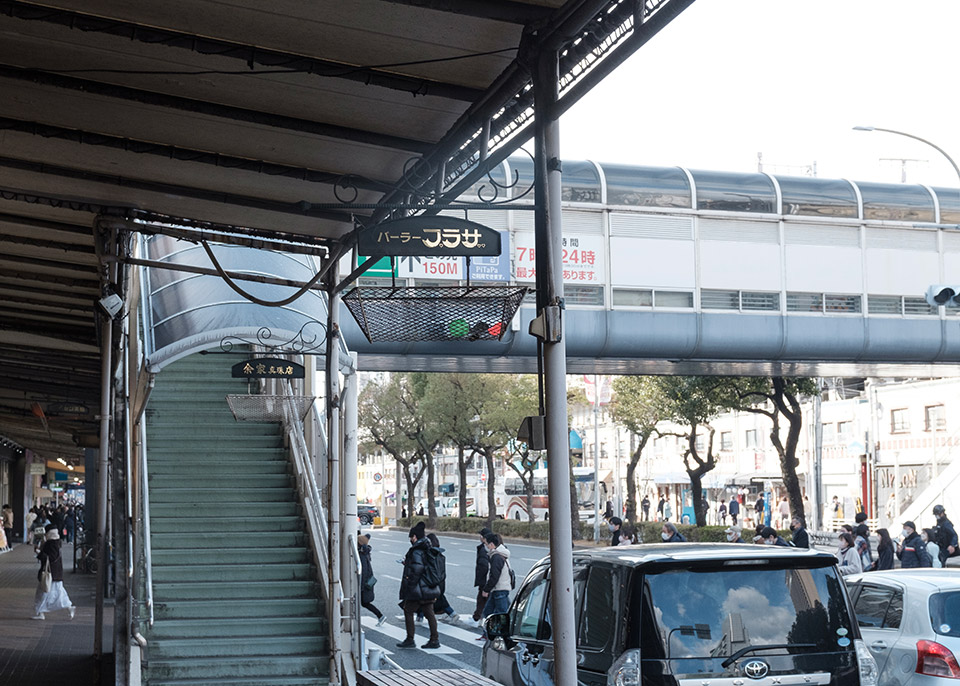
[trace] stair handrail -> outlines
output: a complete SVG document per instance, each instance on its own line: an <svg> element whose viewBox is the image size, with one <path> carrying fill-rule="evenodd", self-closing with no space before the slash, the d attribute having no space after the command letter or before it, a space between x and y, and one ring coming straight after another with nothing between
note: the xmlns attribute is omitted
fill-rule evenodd
<svg viewBox="0 0 960 686"><path fill-rule="evenodd" d="M898 502L898 511L895 518L899 518L913 508L914 504L920 496L930 491L934 490L941 473L948 468L953 461L960 458L954 457L946 461L939 459L945 456L951 456L955 449L960 449L960 446L953 445L953 441L960 436L960 427L947 436L945 432L930 431L933 435L933 453L927 461L918 466L920 470L930 467L930 480L926 487L917 491L912 498L901 506ZM943 445L937 446L938 433L943 433ZM899 478L898 472L894 478Z"/></svg>
<svg viewBox="0 0 960 686"><path fill-rule="evenodd" d="M350 620L353 628L351 640L353 651L353 655L361 664L365 658L364 640L360 617L362 586L362 565L359 557L358 542L353 533L347 535L350 556L355 564L358 583L356 585L356 595L351 603Z"/></svg>
<svg viewBox="0 0 960 686"><path fill-rule="evenodd" d="M142 502L144 561L146 604L148 612L148 625L152 628L154 624L154 607L152 565L152 551L150 525L150 512L147 463L146 454L146 427L145 422L141 422L140 427L141 434L140 469L142 496Z"/></svg>
<svg viewBox="0 0 960 686"><path fill-rule="evenodd" d="M326 516L305 439L303 423L293 402L293 388L289 379L280 379L282 402L283 423L290 447L299 491L305 507L308 530L318 562L319 572L325 589L329 586L329 563L327 545L329 539Z"/></svg>

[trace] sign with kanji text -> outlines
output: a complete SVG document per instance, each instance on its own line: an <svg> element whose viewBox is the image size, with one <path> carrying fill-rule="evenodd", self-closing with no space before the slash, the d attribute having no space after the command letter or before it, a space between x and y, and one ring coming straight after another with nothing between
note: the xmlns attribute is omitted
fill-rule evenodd
<svg viewBox="0 0 960 686"><path fill-rule="evenodd" d="M464 258L451 256L441 257L415 257L411 256L398 259L398 277L403 278L411 277L417 279L443 279L460 280L465 279L464 264Z"/></svg>
<svg viewBox="0 0 960 686"><path fill-rule="evenodd" d="M501 253L500 232L478 223L456 217L439 216L416 216L386 222L361 230L358 239L358 249L361 254L375 256L417 256L421 257L466 256L497 256Z"/></svg>
<svg viewBox="0 0 960 686"><path fill-rule="evenodd" d="M305 377L305 371L303 366L292 361L276 358L254 358L232 365L232 378L282 378L301 379Z"/></svg>
<svg viewBox="0 0 960 686"><path fill-rule="evenodd" d="M469 268L469 277L472 282L510 282L510 265L509 232L501 232L501 253L495 256L471 257Z"/></svg>
<svg viewBox="0 0 960 686"><path fill-rule="evenodd" d="M605 278L604 241L601 235L578 234L564 236L562 252L563 278L564 283L592 285L603 285ZM516 281L534 281L536 277L536 251L534 234L527 232L517 232L515 236L514 251L514 276Z"/></svg>

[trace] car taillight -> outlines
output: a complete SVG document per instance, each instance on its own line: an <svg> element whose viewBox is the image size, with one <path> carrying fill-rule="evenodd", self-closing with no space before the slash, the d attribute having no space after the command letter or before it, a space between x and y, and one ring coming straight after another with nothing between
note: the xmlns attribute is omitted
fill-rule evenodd
<svg viewBox="0 0 960 686"><path fill-rule="evenodd" d="M934 641L920 640L917 644L918 656L917 660L916 673L926 675L960 679L960 665L951 651L944 646Z"/></svg>
<svg viewBox="0 0 960 686"><path fill-rule="evenodd" d="M641 679L640 660L640 651L635 649L623 651L620 657L616 660L607 673L607 686L640 686Z"/></svg>
<svg viewBox="0 0 960 686"><path fill-rule="evenodd" d="M874 658L865 644L860 638L854 641L855 650L858 663L860 680L860 686L876 686L878 682L879 670Z"/></svg>

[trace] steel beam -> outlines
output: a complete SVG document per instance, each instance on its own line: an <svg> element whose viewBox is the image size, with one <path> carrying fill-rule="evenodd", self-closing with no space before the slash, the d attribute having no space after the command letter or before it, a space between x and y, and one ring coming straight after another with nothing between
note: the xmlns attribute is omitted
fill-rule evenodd
<svg viewBox="0 0 960 686"><path fill-rule="evenodd" d="M522 25L538 25L549 19L552 13L549 7L542 7L520 2L512 2L508 0L385 0L391 3L422 8L455 14Z"/></svg>
<svg viewBox="0 0 960 686"><path fill-rule="evenodd" d="M198 54L235 59L245 65L258 65L275 69L284 69L316 76L339 79L410 93L417 96L431 96L460 101L472 102L484 96L484 90L422 78L398 74L392 71L341 63L273 49L202 36L186 32L143 25L134 22L102 17L87 13L50 7L17 0L0 0L0 14L21 20L38 21L77 30L114 36L126 40L182 49Z"/></svg>
<svg viewBox="0 0 960 686"><path fill-rule="evenodd" d="M300 118L151 91L43 71L0 64L0 77L129 101L186 112L197 113L214 117L342 140L422 154L431 148L432 142L417 140Z"/></svg>

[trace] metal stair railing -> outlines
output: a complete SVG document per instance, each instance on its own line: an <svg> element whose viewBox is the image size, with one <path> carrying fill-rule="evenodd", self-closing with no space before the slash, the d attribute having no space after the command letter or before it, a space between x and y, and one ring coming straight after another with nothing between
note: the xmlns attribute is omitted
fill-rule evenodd
<svg viewBox="0 0 960 686"><path fill-rule="evenodd" d="M942 446L937 446L937 432L933 432L934 444L934 450L931 458L917 468L919 470L928 470L930 477L928 484L921 490L916 491L913 496L901 506L897 518L902 519L907 515L915 517L918 511L923 511L928 506L923 502L930 499L928 494L936 495L945 490L940 481L943 475L957 459L953 454L954 450L960 450L960 446L954 445L960 435L960 428L946 437Z"/></svg>
<svg viewBox="0 0 960 686"><path fill-rule="evenodd" d="M282 411L284 429L292 455L298 492L304 507L306 522L323 588L329 588L329 560L327 548L329 534L325 510L305 438L303 423L292 400L294 394L290 379L280 379L281 396L284 396Z"/></svg>

